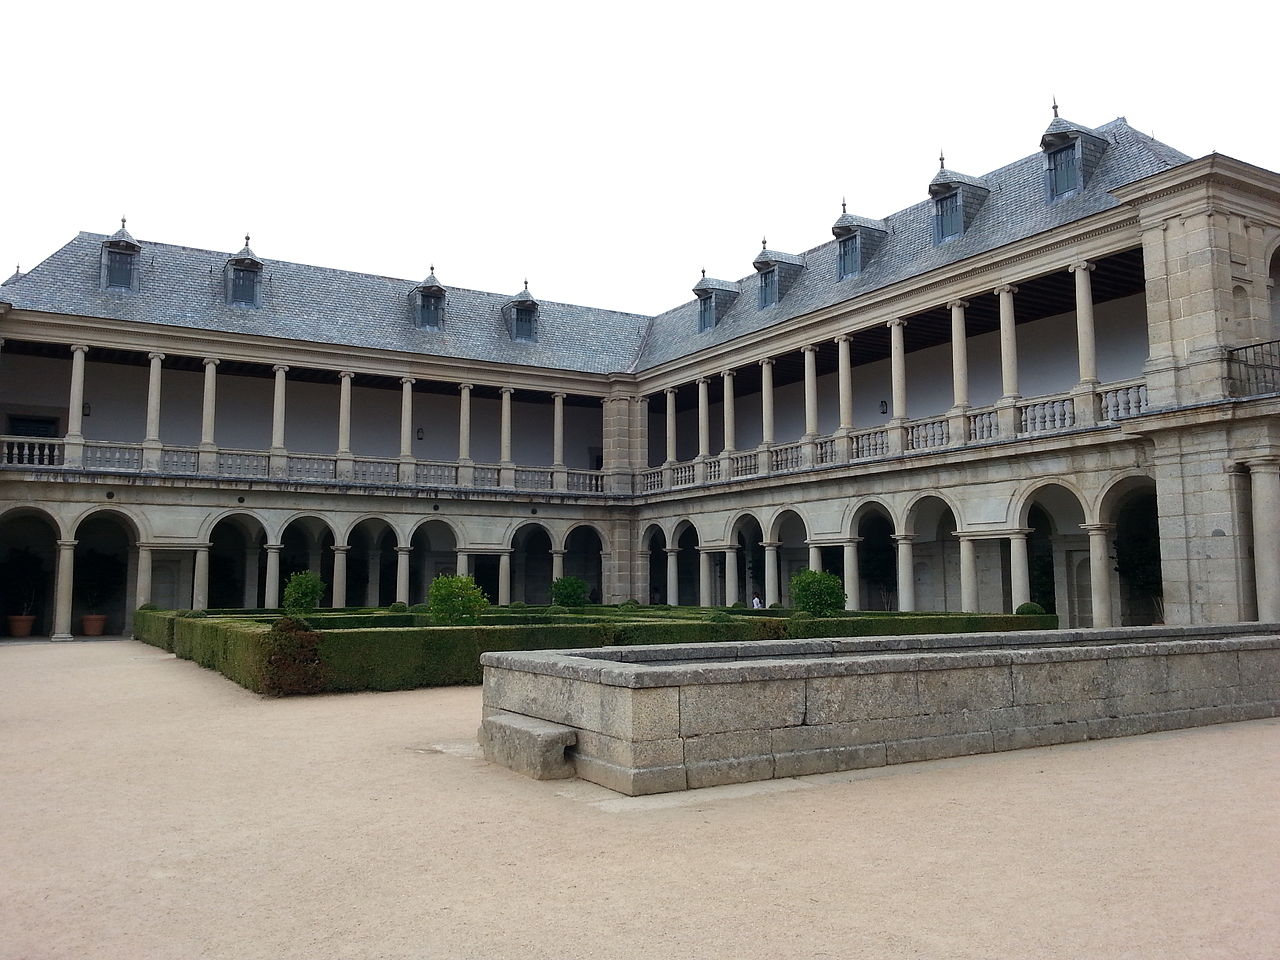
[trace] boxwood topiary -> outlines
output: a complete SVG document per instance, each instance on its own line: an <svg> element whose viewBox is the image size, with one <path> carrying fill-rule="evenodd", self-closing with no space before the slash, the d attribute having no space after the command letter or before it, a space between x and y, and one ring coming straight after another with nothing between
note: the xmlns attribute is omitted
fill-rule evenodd
<svg viewBox="0 0 1280 960"><path fill-rule="evenodd" d="M408 612L408 605L401 601L395 601L388 606L388 612L393 613L403 613Z"/></svg>
<svg viewBox="0 0 1280 960"><path fill-rule="evenodd" d="M1045 615L1045 610L1040 604L1033 602L1026 602L1019 605L1015 611L1015 615Z"/></svg>

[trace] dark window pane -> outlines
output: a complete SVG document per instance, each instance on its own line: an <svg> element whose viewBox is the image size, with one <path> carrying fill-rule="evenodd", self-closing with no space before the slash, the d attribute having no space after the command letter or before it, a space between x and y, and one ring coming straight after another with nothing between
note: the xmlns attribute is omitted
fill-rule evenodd
<svg viewBox="0 0 1280 960"><path fill-rule="evenodd" d="M777 278L776 269L771 269L760 273L759 305L762 309L777 303Z"/></svg>
<svg viewBox="0 0 1280 960"><path fill-rule="evenodd" d="M439 327L442 323L444 304L444 297L436 295L423 295L421 302L421 313L420 318L422 325L430 327Z"/></svg>
<svg viewBox="0 0 1280 960"><path fill-rule="evenodd" d="M258 271L250 269L234 268L232 284L232 302L242 304L252 305L256 304L256 290L258 278Z"/></svg>
<svg viewBox="0 0 1280 960"><path fill-rule="evenodd" d="M534 336L534 309L517 307L514 312L513 335L516 339L532 340Z"/></svg>
<svg viewBox="0 0 1280 960"><path fill-rule="evenodd" d="M710 329L715 326L715 313L714 296L708 296L700 300L699 309L699 332Z"/></svg>
<svg viewBox="0 0 1280 960"><path fill-rule="evenodd" d="M939 239L946 239L961 234L963 229L958 193L954 193L940 198L937 202L937 209L939 228Z"/></svg>
<svg viewBox="0 0 1280 960"><path fill-rule="evenodd" d="M131 289L132 285L134 255L132 253L110 250L108 254L107 273L107 284L109 288Z"/></svg>
<svg viewBox="0 0 1280 960"><path fill-rule="evenodd" d="M840 278L848 277L857 274L860 270L858 236L855 234L840 241L839 255L840 261Z"/></svg>
<svg viewBox="0 0 1280 960"><path fill-rule="evenodd" d="M9 415L8 432L10 436L48 438L58 436L58 418L30 416Z"/></svg>
<svg viewBox="0 0 1280 960"><path fill-rule="evenodd" d="M1060 197L1078 189L1078 166L1076 160L1075 144L1054 151L1049 155L1051 189L1053 197Z"/></svg>

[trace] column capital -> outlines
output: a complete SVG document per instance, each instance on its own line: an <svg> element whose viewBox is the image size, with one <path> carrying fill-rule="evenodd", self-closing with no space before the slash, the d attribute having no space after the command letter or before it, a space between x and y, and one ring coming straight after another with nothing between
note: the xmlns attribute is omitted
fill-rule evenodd
<svg viewBox="0 0 1280 960"><path fill-rule="evenodd" d="M1076 261L1068 265L1068 272L1072 273L1083 272L1089 272L1096 269L1096 264L1088 261Z"/></svg>
<svg viewBox="0 0 1280 960"><path fill-rule="evenodd" d="M553 399L562 400L566 398L567 394L564 392L553 392L552 395Z"/></svg>
<svg viewBox="0 0 1280 960"><path fill-rule="evenodd" d="M329 548L336 553L346 553L351 549L351 545L347 544L334 544Z"/></svg>
<svg viewBox="0 0 1280 960"><path fill-rule="evenodd" d="M515 392L515 388L509 386L505 386L500 388L500 393L507 395L513 394ZM608 398L604 398L605 400L610 399Z"/></svg>
<svg viewBox="0 0 1280 960"><path fill-rule="evenodd" d="M63 549L69 549L73 548L78 544L78 540L74 539L64 540L60 539L56 541L57 546Z"/></svg>
<svg viewBox="0 0 1280 960"><path fill-rule="evenodd" d="M409 377L401 377L400 380L401 385L404 386L406 385L411 386L416 383L416 379Z"/></svg>
<svg viewBox="0 0 1280 960"><path fill-rule="evenodd" d="M849 546L855 546L863 540L863 538L855 536L846 538L842 542L843 544Z"/></svg>
<svg viewBox="0 0 1280 960"><path fill-rule="evenodd" d="M758 361L761 367L772 366L775 362L773 358L764 358Z"/></svg>
<svg viewBox="0 0 1280 960"><path fill-rule="evenodd" d="M802 346L801 351L803 353L816 353L817 349L817 346L813 344Z"/></svg>
<svg viewBox="0 0 1280 960"><path fill-rule="evenodd" d="M834 338L833 341L838 344L851 342L851 335L847 334L843 334Z"/></svg>
<svg viewBox="0 0 1280 960"><path fill-rule="evenodd" d="M911 544L917 539L917 534L893 534L891 538L897 542Z"/></svg>
<svg viewBox="0 0 1280 960"><path fill-rule="evenodd" d="M283 547L283 543L267 543L262 546L269 553L278 553L282 551Z"/></svg>
<svg viewBox="0 0 1280 960"><path fill-rule="evenodd" d="M734 544L732 545L726 545L720 548L718 548L720 552L727 553L736 552L740 549L740 545Z"/></svg>
<svg viewBox="0 0 1280 960"><path fill-rule="evenodd" d="M474 385L468 382L458 383L458 389L461 391L469 391L473 389Z"/></svg>
<svg viewBox="0 0 1280 960"><path fill-rule="evenodd" d="M709 377L699 377L696 381L697 385L704 386L709 383Z"/></svg>
<svg viewBox="0 0 1280 960"><path fill-rule="evenodd" d="M1241 461L1241 465L1248 467L1250 473L1274 473L1280 470L1280 458L1274 457L1269 457L1265 458L1257 458Z"/></svg>
<svg viewBox="0 0 1280 960"><path fill-rule="evenodd" d="M197 552L208 552L213 544L206 542L200 543L198 542L185 545Z"/></svg>
<svg viewBox="0 0 1280 960"><path fill-rule="evenodd" d="M84 344L74 344L70 346L71 353L88 353L89 347Z"/></svg>
<svg viewBox="0 0 1280 960"><path fill-rule="evenodd" d="M355 374L351 371L339 371L338 374L339 378L349 380L353 378Z"/></svg>
<svg viewBox="0 0 1280 960"><path fill-rule="evenodd" d="M903 318L893 318L886 322L886 326L892 328L902 328L907 325L907 321Z"/></svg>
<svg viewBox="0 0 1280 960"><path fill-rule="evenodd" d="M166 356L164 353L156 352L152 352L148 353L148 360L164 360Z"/></svg>
<svg viewBox="0 0 1280 960"><path fill-rule="evenodd" d="M735 375L735 371L731 370L726 370L721 373L720 376L725 379L732 379Z"/></svg>
<svg viewBox="0 0 1280 960"><path fill-rule="evenodd" d="M767 550L775 550L781 546L781 541L766 541L760 541L760 546Z"/></svg>
<svg viewBox="0 0 1280 960"><path fill-rule="evenodd" d="M206 357L201 361L206 368L211 366L216 367L220 362L220 358Z"/></svg>
<svg viewBox="0 0 1280 960"><path fill-rule="evenodd" d="M565 556L568 552L567 550L554 548L548 552L553 556Z"/></svg>
<svg viewBox="0 0 1280 960"><path fill-rule="evenodd" d="M953 299L947 303L947 307L952 310L959 309L964 310L971 304L967 301L962 299Z"/></svg>
<svg viewBox="0 0 1280 960"><path fill-rule="evenodd" d="M1019 288L1015 285L1006 283L996 287L993 292L998 295L1005 294L1013 295L1017 293Z"/></svg>
<svg viewBox="0 0 1280 960"><path fill-rule="evenodd" d="M678 387L668 387L664 389L664 393L669 396L674 397L678 391Z"/></svg>
<svg viewBox="0 0 1280 960"><path fill-rule="evenodd" d="M394 548L397 554L409 554L413 550L412 546L406 546L398 545Z"/></svg>
<svg viewBox="0 0 1280 960"><path fill-rule="evenodd" d="M288 365L281 364L277 364L272 367L273 372L277 374L283 373L287 373L290 369Z"/></svg>
<svg viewBox="0 0 1280 960"><path fill-rule="evenodd" d="M675 555L681 553L681 548L677 546L678 547L667 547L663 548L664 552L670 555Z"/></svg>
<svg viewBox="0 0 1280 960"><path fill-rule="evenodd" d="M1079 525L1081 529L1089 533L1090 536L1102 536L1109 532L1115 528L1115 524L1111 523L1086 523Z"/></svg>

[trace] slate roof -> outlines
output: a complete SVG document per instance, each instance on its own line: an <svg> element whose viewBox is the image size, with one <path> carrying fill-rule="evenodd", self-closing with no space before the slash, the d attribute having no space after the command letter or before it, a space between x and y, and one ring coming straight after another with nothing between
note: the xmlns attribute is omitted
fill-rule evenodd
<svg viewBox="0 0 1280 960"><path fill-rule="evenodd" d="M17 308L358 347L373 347L416 354L596 373L640 371L1071 222L1118 205L1107 191L1188 161L1189 157L1131 128L1122 117L1093 131L1110 144L1084 191L1050 205L1044 200L1042 155L1038 152L974 180L991 191L966 233L940 247L933 242L933 202L927 199L878 221L865 221L889 232L869 263L854 278L838 279L838 241L831 240L799 255L764 254L805 265L778 304L759 310L756 297L740 296L715 328L699 333L696 298L654 317L540 300L537 342L512 341L502 315L503 305L526 297L448 287L445 320L441 330L415 327L407 296L420 285L413 281L264 259L261 308L226 305L223 275L230 253L141 241L138 292L107 291L99 288L102 234L82 233L28 273L7 280L1 298ZM757 282L754 271L737 283L714 280L718 290Z"/></svg>

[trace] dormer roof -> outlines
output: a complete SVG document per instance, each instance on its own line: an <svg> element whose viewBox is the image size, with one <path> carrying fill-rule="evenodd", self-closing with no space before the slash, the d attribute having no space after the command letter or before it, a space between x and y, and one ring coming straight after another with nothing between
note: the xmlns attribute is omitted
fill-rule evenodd
<svg viewBox="0 0 1280 960"><path fill-rule="evenodd" d="M125 250L136 253L141 250L141 246L130 234L126 228L126 220L122 216L120 228L104 242L104 246L114 249Z"/></svg>
<svg viewBox="0 0 1280 960"><path fill-rule="evenodd" d="M705 273L692 289L695 295L700 296L711 293L728 293L736 296L740 291L739 283L706 277Z"/></svg>
<svg viewBox="0 0 1280 960"><path fill-rule="evenodd" d="M446 290L436 277L433 268L428 276L418 285L416 289L424 293L431 294L444 294Z"/></svg>
<svg viewBox="0 0 1280 960"><path fill-rule="evenodd" d="M939 170L930 182L928 190L931 197L936 198L952 192L962 186L967 186L989 191L990 187L984 178L971 176L944 168Z"/></svg>
<svg viewBox="0 0 1280 960"><path fill-rule="evenodd" d="M766 248L761 250L753 262L753 266L759 273L782 264L797 267L802 267L806 264L803 257L772 250Z"/></svg>
<svg viewBox="0 0 1280 960"><path fill-rule="evenodd" d="M527 281L526 281L524 289L508 300L506 306L512 307L519 306L537 306L538 302L529 291Z"/></svg>
<svg viewBox="0 0 1280 960"><path fill-rule="evenodd" d="M22 277L22 273L20 267L16 267L14 273L7 279L0 284L0 286L6 286L15 282Z"/></svg>
<svg viewBox="0 0 1280 960"><path fill-rule="evenodd" d="M842 238L860 230L873 230L881 232L887 232L887 226L884 220L877 220L850 214L845 212L833 223L832 234L838 238Z"/></svg>
<svg viewBox="0 0 1280 960"><path fill-rule="evenodd" d="M229 262L237 266L244 267L255 267L260 268L264 265L262 260L254 253L249 244L250 240L250 236L246 233L245 238L245 245L236 255L231 258Z"/></svg>
<svg viewBox="0 0 1280 960"><path fill-rule="evenodd" d="M1041 148L1047 150L1061 146L1073 139L1083 136L1092 138L1102 144L1108 143L1106 136L1096 130L1060 117L1054 117L1042 136L1041 143Z"/></svg>

